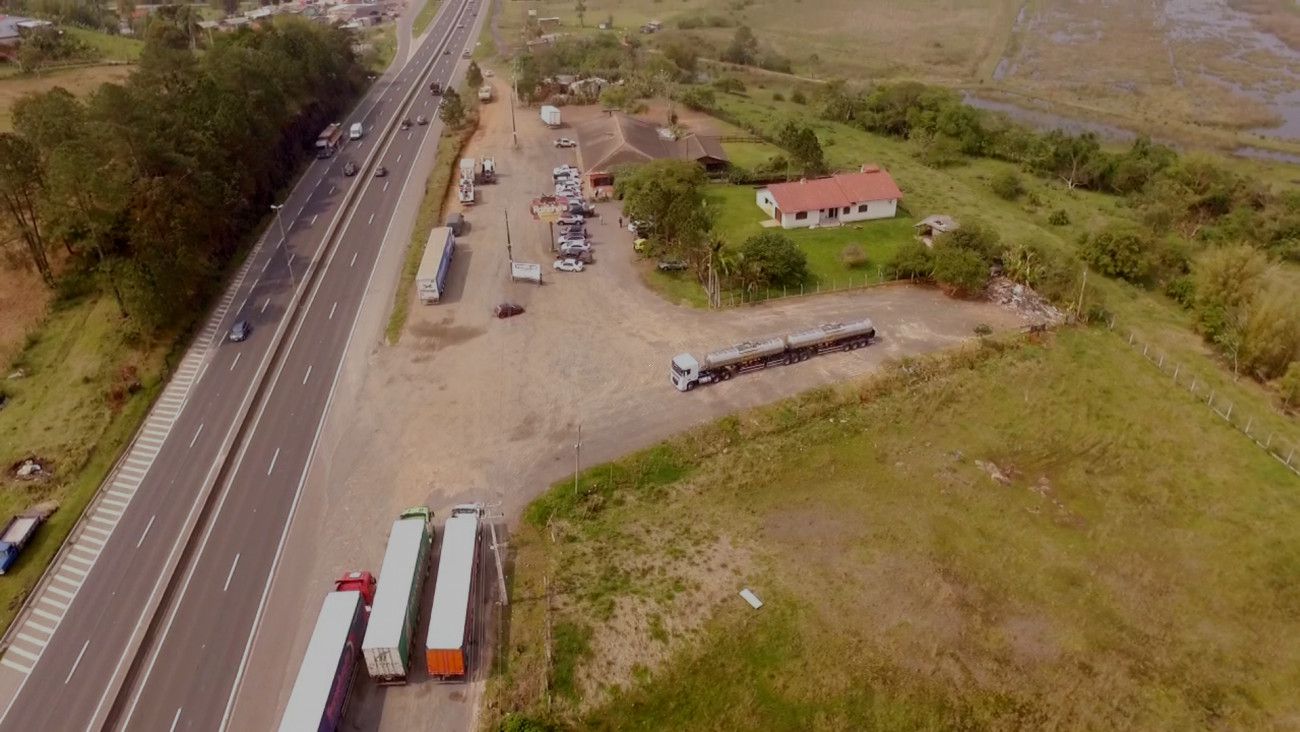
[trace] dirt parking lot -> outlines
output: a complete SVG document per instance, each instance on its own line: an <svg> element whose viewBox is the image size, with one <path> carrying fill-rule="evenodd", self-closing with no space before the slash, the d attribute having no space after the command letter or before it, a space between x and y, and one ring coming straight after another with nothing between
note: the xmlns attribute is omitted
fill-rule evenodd
<svg viewBox="0 0 1300 732"><path fill-rule="evenodd" d="M353 568L378 569L391 521L404 506L423 503L435 508L439 528L449 506L466 500L494 503L507 522L550 483L572 472L579 424L583 466L611 459L726 414L869 372L886 359L945 348L970 337L979 322L1001 329L1022 325L1020 316L990 304L952 301L935 290L902 286L806 298L738 310L707 312L670 304L643 286L628 232L617 227L615 204L603 204L590 225L597 261L582 273L552 272L547 227L529 218L528 201L551 188L550 170L577 157L550 144L558 133L543 128L534 109L517 109L520 148L512 150L510 115L497 74L498 97L484 109L482 125L465 155L496 158L500 182L480 188L478 203L464 211L471 227L461 238L445 301L433 307L416 305L399 346L380 346L378 327L356 335L369 337L361 355L348 365L270 599L254 653L237 720L247 728L271 728L288 695L325 587L334 576ZM682 394L669 384L669 360L683 350L698 352L756 336L857 316L871 316L880 335L872 347L761 372ZM458 729L471 725L482 678L474 684L449 686L421 683L381 690L361 678L349 717L359 729ZM515 259L543 264L544 286L510 282L504 222L508 213ZM525 305L527 313L504 321L493 318L492 307L505 299ZM569 121L592 110L564 110Z"/></svg>

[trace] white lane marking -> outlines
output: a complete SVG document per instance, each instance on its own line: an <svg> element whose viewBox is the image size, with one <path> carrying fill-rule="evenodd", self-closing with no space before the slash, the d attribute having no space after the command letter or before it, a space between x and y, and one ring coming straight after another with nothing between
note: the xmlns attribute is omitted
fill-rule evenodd
<svg viewBox="0 0 1300 732"><path fill-rule="evenodd" d="M65 604L52 599L47 596L42 596L41 601L45 602L65 612L68 610L68 605Z"/></svg>
<svg viewBox="0 0 1300 732"><path fill-rule="evenodd" d="M10 660L7 654L2 658L0 658L0 664L8 667L27 675L32 671L32 667L24 666L15 662Z"/></svg>
<svg viewBox="0 0 1300 732"><path fill-rule="evenodd" d="M101 501L100 511L108 514L115 517L119 521L123 512L119 509L109 508Z"/></svg>
<svg viewBox="0 0 1300 732"><path fill-rule="evenodd" d="M374 214L373 213L369 216L367 224L369 225L373 223L374 218Z"/></svg>
<svg viewBox="0 0 1300 732"><path fill-rule="evenodd" d="M76 670L89 644L89 640L87 640L75 660L65 680L65 685L69 682Z"/></svg>
<svg viewBox="0 0 1300 732"><path fill-rule="evenodd" d="M272 472L278 459L278 455L280 454L280 448L277 447L274 453L271 461L267 471L268 477Z"/></svg>
<svg viewBox="0 0 1300 732"><path fill-rule="evenodd" d="M33 628L48 635L53 635L55 628L45 626L30 619L27 619L26 626Z"/></svg>
<svg viewBox="0 0 1300 732"><path fill-rule="evenodd" d="M142 533L137 543L137 548L139 548L142 544L150 530L156 518L156 515L153 515L149 520L146 527Z"/></svg>
<svg viewBox="0 0 1300 732"><path fill-rule="evenodd" d="M304 385L306 384L311 374L312 369L312 365L309 365L304 376L302 383Z"/></svg>
<svg viewBox="0 0 1300 732"><path fill-rule="evenodd" d="M257 285L260 281L260 277L256 278L252 284L249 289L250 293L254 291L255 290Z"/></svg>
<svg viewBox="0 0 1300 732"><path fill-rule="evenodd" d="M336 301L332 304L329 315L327 319L332 321L338 303Z"/></svg>
<svg viewBox="0 0 1300 732"><path fill-rule="evenodd" d="M271 299L270 297L266 297L268 298L265 300L263 305L260 310L261 313L264 313L268 306Z"/></svg>
<svg viewBox="0 0 1300 732"><path fill-rule="evenodd" d="M201 423L194 435L189 444L189 448L193 448L198 438L202 432L205 425Z"/></svg>
<svg viewBox="0 0 1300 732"><path fill-rule="evenodd" d="M39 655L37 655L13 645L11 645L9 649L10 652L16 653L34 662L39 659Z"/></svg>
<svg viewBox="0 0 1300 732"><path fill-rule="evenodd" d="M271 258L268 254L268 257L260 271L265 273L271 261Z"/></svg>
<svg viewBox="0 0 1300 732"><path fill-rule="evenodd" d="M55 580L63 582L76 588L80 588L82 581L71 578L62 574L57 574L54 578Z"/></svg>
<svg viewBox="0 0 1300 732"><path fill-rule="evenodd" d="M84 570L78 568L66 563L60 569L79 576L84 580L88 573Z"/></svg>
<svg viewBox="0 0 1300 732"><path fill-rule="evenodd" d="M233 370L239 361L241 356L242 356L242 352L237 354L235 358L232 362L229 368L230 371L234 371Z"/></svg>
<svg viewBox="0 0 1300 732"><path fill-rule="evenodd" d="M117 497L125 499L130 499L132 494L116 490L111 490L107 492L107 495L111 495Z"/></svg>
<svg viewBox="0 0 1300 732"><path fill-rule="evenodd" d="M408 138L407 136L408 141L412 139L413 133L414 132L408 132Z"/></svg>
<svg viewBox="0 0 1300 732"><path fill-rule="evenodd" d="M354 252L349 264L349 267L353 267L355 264L357 257L358 252Z"/></svg>
<svg viewBox="0 0 1300 732"><path fill-rule="evenodd" d="M40 608L33 608L33 613L53 622L57 623L61 620L61 616L51 613Z"/></svg>
<svg viewBox="0 0 1300 732"><path fill-rule="evenodd" d="M385 192L387 191L389 184L387 181L384 184L382 191Z"/></svg>
<svg viewBox="0 0 1300 732"><path fill-rule="evenodd" d="M312 226L313 225L315 224L318 217L318 214L314 214L310 222Z"/></svg>
<svg viewBox="0 0 1300 732"><path fill-rule="evenodd" d="M16 638L26 641L39 648L43 648L47 645L47 641L44 641L34 636L21 632L16 633Z"/></svg>
<svg viewBox="0 0 1300 732"><path fill-rule="evenodd" d="M55 586L51 583L46 586L45 590L57 594L70 600L75 596L75 593Z"/></svg>
<svg viewBox="0 0 1300 732"><path fill-rule="evenodd" d="M178 707L174 716L169 732L175 732L182 710L182 708Z"/></svg>
<svg viewBox="0 0 1300 732"><path fill-rule="evenodd" d="M227 591L230 584L241 555L237 553L231 566L223 588L223 592Z"/></svg>
<svg viewBox="0 0 1300 732"><path fill-rule="evenodd" d="M329 195L332 195L335 191L337 186L331 185L330 192L329 190Z"/></svg>
<svg viewBox="0 0 1300 732"><path fill-rule="evenodd" d="M106 495L101 501L101 506L114 506L116 511L120 515L122 509L123 509L128 505L125 501L109 498Z"/></svg>
<svg viewBox="0 0 1300 732"><path fill-rule="evenodd" d="M286 227L286 231L291 231L294 226L296 223L296 219L295 219Z"/></svg>
<svg viewBox="0 0 1300 732"><path fill-rule="evenodd" d="M211 362L205 362L197 377L195 381L201 381L207 370Z"/></svg>
<svg viewBox="0 0 1300 732"><path fill-rule="evenodd" d="M396 162L399 163L401 162L402 156L400 153L397 157Z"/></svg>

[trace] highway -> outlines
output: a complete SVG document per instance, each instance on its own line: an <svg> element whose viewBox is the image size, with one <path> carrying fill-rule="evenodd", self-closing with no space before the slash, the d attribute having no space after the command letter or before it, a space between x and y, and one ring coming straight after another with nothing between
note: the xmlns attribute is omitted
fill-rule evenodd
<svg viewBox="0 0 1300 732"><path fill-rule="evenodd" d="M245 343L210 342L197 377L150 460L123 509L110 511L103 545L64 602L55 603L38 650L15 644L6 654L5 675L26 672L0 722L0 730L120 728L158 730L212 730L224 727L269 583L334 389L334 382L390 220L420 145L441 128L437 123L394 132L374 162L389 169L386 177L372 177L367 169L350 179L340 171L347 160L363 164L407 93L416 88L407 116L436 118L436 100L425 89L431 80L447 84L471 43L480 2L450 0L442 5L425 39L407 61L380 77L343 126L362 121L367 137L347 144L334 158L313 162L285 201L281 220L273 223L228 297L232 304L215 331L220 339L235 320L246 317L256 328ZM281 327L286 340L274 362L270 344ZM199 511L215 478L215 503L207 515ZM150 601L166 597L156 616L146 611ZM349 193L357 195L351 209L342 208ZM259 392L257 381L263 372L269 380ZM332 238L325 235L337 220L340 228ZM252 405L247 426L238 418ZM304 283L311 264L320 269ZM287 310L301 302L296 318Z"/></svg>

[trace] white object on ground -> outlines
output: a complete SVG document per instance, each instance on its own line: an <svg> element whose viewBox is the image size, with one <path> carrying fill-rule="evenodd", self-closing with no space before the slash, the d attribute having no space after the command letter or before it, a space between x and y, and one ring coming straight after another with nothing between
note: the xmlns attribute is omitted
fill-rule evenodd
<svg viewBox="0 0 1300 732"><path fill-rule="evenodd" d="M763 605L763 603L750 589L746 588L740 591L739 595L755 609L760 609Z"/></svg>

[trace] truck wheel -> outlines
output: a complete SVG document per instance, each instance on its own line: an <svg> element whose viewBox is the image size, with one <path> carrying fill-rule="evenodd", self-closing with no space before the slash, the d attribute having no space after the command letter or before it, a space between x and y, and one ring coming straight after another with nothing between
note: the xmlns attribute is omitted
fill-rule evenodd
<svg viewBox="0 0 1300 732"><path fill-rule="evenodd" d="M698 382L691 381L693 382L688 382L686 386L686 391L690 391L694 389L696 387L697 383Z"/></svg>
<svg viewBox="0 0 1300 732"><path fill-rule="evenodd" d="M734 374L729 370L725 370L720 374L720 379L723 381L729 380Z"/></svg>

